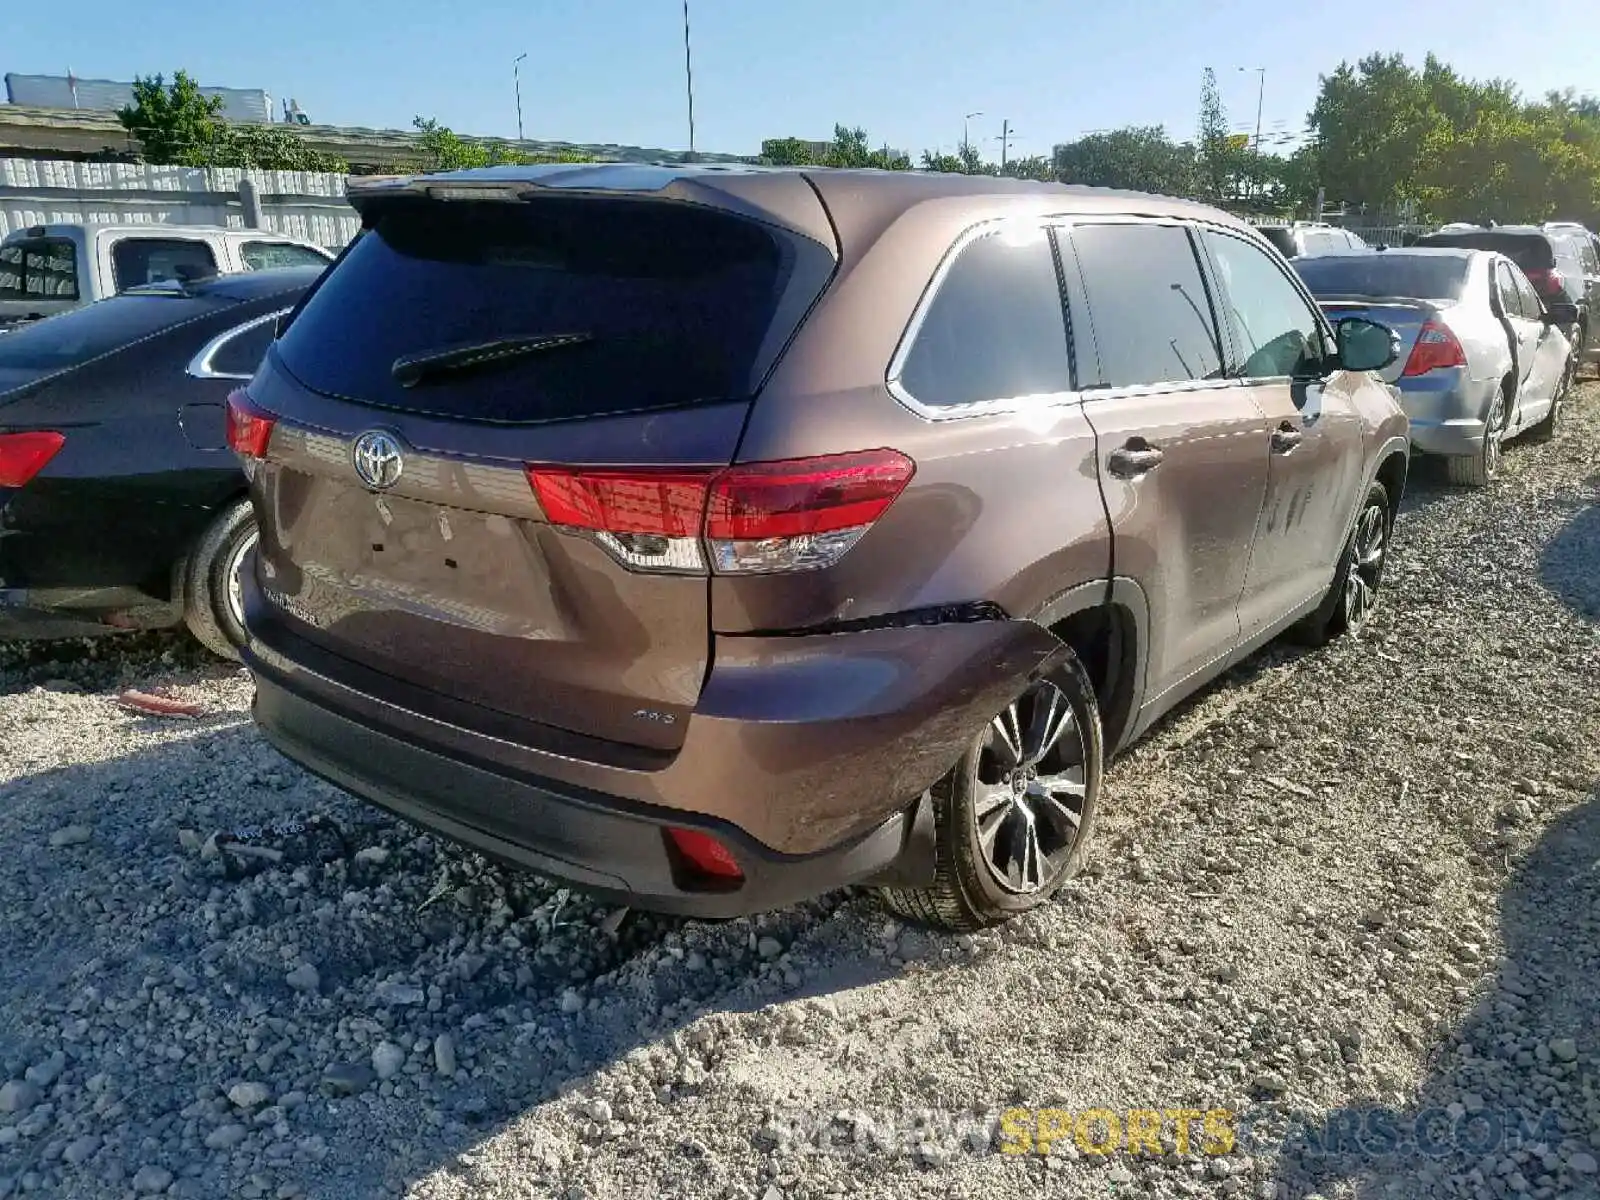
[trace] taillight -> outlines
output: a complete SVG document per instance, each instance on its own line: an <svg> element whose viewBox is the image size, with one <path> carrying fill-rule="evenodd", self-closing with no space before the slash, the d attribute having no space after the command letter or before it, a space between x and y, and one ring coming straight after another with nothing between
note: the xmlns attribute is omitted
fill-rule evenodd
<svg viewBox="0 0 1600 1200"><path fill-rule="evenodd" d="M1402 372L1403 376L1419 376L1436 369L1466 366L1466 358L1462 345L1450 329L1438 321L1430 320L1423 325Z"/></svg>
<svg viewBox="0 0 1600 1200"><path fill-rule="evenodd" d="M0 488L20 488L32 480L63 447L66 438L61 433L50 431L32 431L0 435Z"/></svg>
<svg viewBox="0 0 1600 1200"><path fill-rule="evenodd" d="M1562 293L1564 289L1564 281L1559 271L1555 269L1534 269L1525 271L1527 278L1541 294L1547 296Z"/></svg>
<svg viewBox="0 0 1600 1200"><path fill-rule="evenodd" d="M892 504L915 472L913 460L892 449L734 466L723 470L594 469L533 465L526 468L531 485L552 525L589 532L618 560L636 569L701 573L706 569L705 549L717 573L761 573L815 569L836 563Z"/></svg>
<svg viewBox="0 0 1600 1200"><path fill-rule="evenodd" d="M237 454L246 459L260 459L265 457L276 419L274 415L255 405L244 390L236 390L229 395L227 403L226 432L228 446Z"/></svg>
<svg viewBox="0 0 1600 1200"><path fill-rule="evenodd" d="M897 498L915 472L912 460L894 450L877 450L863 453L735 466L720 474L712 485L705 528L715 568L720 573L766 572L812 569L829 565L846 553Z"/></svg>

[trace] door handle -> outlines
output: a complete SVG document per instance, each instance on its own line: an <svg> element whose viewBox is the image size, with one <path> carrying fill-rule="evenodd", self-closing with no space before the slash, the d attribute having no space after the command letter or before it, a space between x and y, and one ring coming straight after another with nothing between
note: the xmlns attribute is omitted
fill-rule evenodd
<svg viewBox="0 0 1600 1200"><path fill-rule="evenodd" d="M1301 443L1304 435L1302 431L1285 422L1271 434L1271 448L1274 453L1288 453Z"/></svg>
<svg viewBox="0 0 1600 1200"><path fill-rule="evenodd" d="M1111 452L1108 458L1108 469L1113 476L1126 479L1136 478L1152 470L1164 460L1164 454L1160 449L1140 439L1134 439L1125 445Z"/></svg>

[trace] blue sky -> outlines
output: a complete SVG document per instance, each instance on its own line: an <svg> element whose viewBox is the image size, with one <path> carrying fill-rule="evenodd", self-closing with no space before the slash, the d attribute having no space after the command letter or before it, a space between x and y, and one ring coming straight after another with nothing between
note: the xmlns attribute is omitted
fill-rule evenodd
<svg viewBox="0 0 1600 1200"><path fill-rule="evenodd" d="M1399 51L1418 61L1430 49L1472 77L1510 77L1527 93L1568 86L1600 93L1600 13L1591 0L1540 0L1537 20L1515 18L1502 0L1402 0L1314 14L1314 5L1245 0L1212 8L1171 0L1070 4L1060 0L692 0L697 144L700 149L753 154L766 136L828 137L836 120L865 126L873 142L918 152L959 142L965 112L982 111L971 136L994 140L1005 117L1017 131L1014 154L1047 153L1052 144L1095 129L1162 123L1180 137L1194 134L1202 69L1213 65L1234 127L1254 127L1258 77L1236 68L1266 66L1264 129L1300 130L1316 92L1318 74L1374 50ZM263 88L276 97L294 96L317 123L405 128L414 114L430 115L463 133L515 136L512 60L521 51L524 124L529 137L673 147L686 146L681 0L386 0L306 0L300 5L76 0L56 18L6 19L0 70L119 79L184 67L206 84Z"/></svg>

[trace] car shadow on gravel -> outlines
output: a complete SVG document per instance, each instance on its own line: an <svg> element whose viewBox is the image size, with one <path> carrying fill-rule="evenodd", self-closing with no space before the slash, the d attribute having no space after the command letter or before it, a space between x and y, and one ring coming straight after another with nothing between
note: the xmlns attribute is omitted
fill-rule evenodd
<svg viewBox="0 0 1600 1200"><path fill-rule="evenodd" d="M0 1191L122 1197L139 1171L173 1174L177 1196L266 1195L351 1198L390 1194L434 1173L460 1170L460 1159L527 1111L567 1093L640 1046L680 1046L653 1066L652 1105L694 1095L717 1051L681 1046L677 1030L711 1012L738 1029L771 1003L855 988L899 973L883 954L843 953L862 936L856 902L840 894L752 921L712 925L614 910L531 875L505 871L338 793L285 761L234 713L232 727L172 725L173 740L122 758L49 770L0 785L0 1087L11 1088L0 1111ZM252 830L250 844L285 855L237 862L205 845L214 832ZM787 953L802 937L811 953L851 965L821 972ZM228 1092L241 1082L263 1085L265 1098L233 1104ZM331 838L297 829L323 817L338 830Z"/></svg>
<svg viewBox="0 0 1600 1200"><path fill-rule="evenodd" d="M1600 791L1599 785L1588 798L1553 821L1517 868L1500 901L1502 955L1477 983L1478 1002L1466 1019L1431 1049L1432 1072L1404 1108L1354 1107L1303 1124L1281 1114L1261 1120L1268 1145L1281 1138L1280 1194L1298 1199L1318 1190L1359 1197L1529 1194L1572 1199L1600 1197L1600 854Z"/></svg>
<svg viewBox="0 0 1600 1200"><path fill-rule="evenodd" d="M1545 549L1540 562L1540 579L1545 586L1579 615L1592 622L1600 622L1600 474L1588 480L1591 493L1590 498L1574 497L1560 501L1574 510L1572 517Z"/></svg>

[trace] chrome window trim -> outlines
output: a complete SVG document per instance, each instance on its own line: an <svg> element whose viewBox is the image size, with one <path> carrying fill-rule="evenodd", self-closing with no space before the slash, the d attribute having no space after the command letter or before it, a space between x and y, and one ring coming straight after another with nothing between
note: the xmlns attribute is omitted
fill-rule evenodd
<svg viewBox="0 0 1600 1200"><path fill-rule="evenodd" d="M1034 216L1002 216L981 221L965 229L947 249L922 293L891 358L886 374L886 386L891 395L914 414L926 420L940 421L1019 411L1024 408L1042 408L1073 403L1077 394L1070 391L1001 398L958 405L937 405L921 401L902 384L901 378L906 362L936 298L955 262L968 246L981 239L1016 230L1041 233L1047 238L1052 219ZM1063 335L1063 355L1068 354Z"/></svg>
<svg viewBox="0 0 1600 1200"><path fill-rule="evenodd" d="M212 366L212 360L229 341L269 322L274 321L289 312L290 308L283 308L252 319L240 325L230 327L207 342L188 364L185 374L196 379L247 381L253 376L215 371Z"/></svg>

